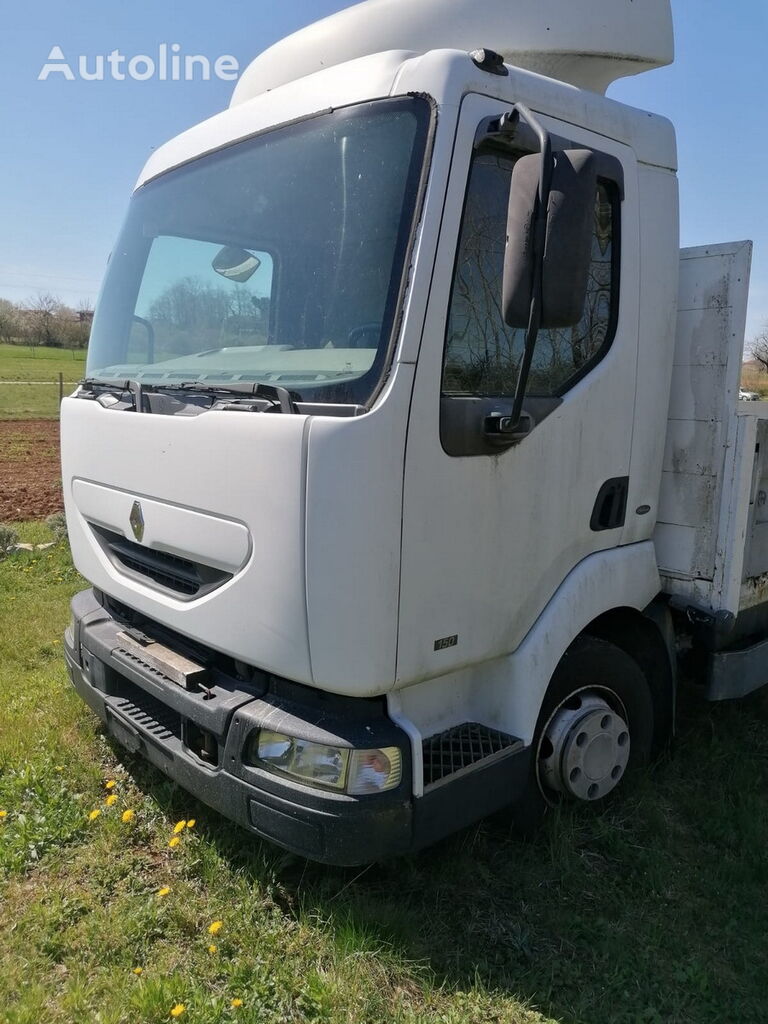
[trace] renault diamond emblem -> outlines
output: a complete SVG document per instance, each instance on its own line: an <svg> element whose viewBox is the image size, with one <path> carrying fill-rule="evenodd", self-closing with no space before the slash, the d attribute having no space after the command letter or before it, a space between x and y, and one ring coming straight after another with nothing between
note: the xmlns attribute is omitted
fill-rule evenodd
<svg viewBox="0 0 768 1024"><path fill-rule="evenodd" d="M133 504L130 515L129 520L134 536L137 541L141 542L143 537L145 523L142 509L139 501L137 499Z"/></svg>

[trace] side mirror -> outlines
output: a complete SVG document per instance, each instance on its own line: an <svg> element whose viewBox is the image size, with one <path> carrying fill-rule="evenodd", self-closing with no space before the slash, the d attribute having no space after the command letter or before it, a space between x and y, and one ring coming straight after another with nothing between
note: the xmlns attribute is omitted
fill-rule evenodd
<svg viewBox="0 0 768 1024"><path fill-rule="evenodd" d="M591 255L597 176L595 155L589 150L566 150L552 153L553 165L544 242L541 288L541 316L539 325L542 329L572 326L581 319L586 296ZM511 179L503 276L502 309L505 322L513 328L528 328L533 298L536 269L536 221L543 154L522 156L515 164Z"/></svg>

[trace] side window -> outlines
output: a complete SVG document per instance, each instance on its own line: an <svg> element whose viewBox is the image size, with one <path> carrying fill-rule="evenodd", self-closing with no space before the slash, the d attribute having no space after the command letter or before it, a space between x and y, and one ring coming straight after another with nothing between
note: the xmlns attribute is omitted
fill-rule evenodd
<svg viewBox="0 0 768 1024"><path fill-rule="evenodd" d="M510 178L517 155L508 152L486 151L475 156L469 180L450 301L444 361L442 389L444 395L511 396L515 390L526 332L506 326L501 314L501 292ZM563 329L542 330L538 337L526 393L533 397L554 397L568 390L609 347L614 329L616 297L618 240L618 191L601 179L596 193L592 255L587 296L582 318L576 326Z"/></svg>

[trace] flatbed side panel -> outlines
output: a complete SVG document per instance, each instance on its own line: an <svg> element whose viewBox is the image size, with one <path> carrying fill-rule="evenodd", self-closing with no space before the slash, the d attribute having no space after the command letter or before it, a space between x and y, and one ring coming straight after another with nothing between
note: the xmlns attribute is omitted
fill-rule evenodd
<svg viewBox="0 0 768 1024"><path fill-rule="evenodd" d="M725 468L715 560L714 601L711 606L715 609L723 609L738 615L741 605L740 596L744 565L746 539L751 508L750 499L752 488L756 446L756 417L742 418L737 414L734 419L733 442L726 453Z"/></svg>
<svg viewBox="0 0 768 1024"><path fill-rule="evenodd" d="M752 247L750 241L681 250L676 344L658 519L654 538L664 589L715 610L738 611L743 559L744 536L751 484L754 434L737 413Z"/></svg>
<svg viewBox="0 0 768 1024"><path fill-rule="evenodd" d="M740 577L740 611L768 603L768 402L743 402L739 417L740 427L750 439L751 449L754 453L747 520L744 526L745 537L743 570Z"/></svg>

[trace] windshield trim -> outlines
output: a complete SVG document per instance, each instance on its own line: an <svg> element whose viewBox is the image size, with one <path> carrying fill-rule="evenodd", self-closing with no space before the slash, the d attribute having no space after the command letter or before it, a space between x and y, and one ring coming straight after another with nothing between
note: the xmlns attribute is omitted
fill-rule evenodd
<svg viewBox="0 0 768 1024"><path fill-rule="evenodd" d="M212 146L174 164L141 181L133 191L133 195L162 178L209 156L222 153L231 148L246 143L275 132L297 125L303 124L332 113L363 104L355 103L336 107L328 107L318 111L277 123L244 135L240 135L221 144Z"/></svg>
<svg viewBox="0 0 768 1024"><path fill-rule="evenodd" d="M425 93L407 93L408 98L420 100L428 105L429 115L421 162L421 167L411 219L410 230L401 251L398 244L395 258L401 255L400 281L396 292L394 314L391 322L387 344L382 347L383 357L379 379L364 406L368 411L375 405L385 385L392 367L396 346L402 330L405 313L405 302L411 280L411 267L416 240L423 217L427 186L431 170L437 124L437 103L433 97Z"/></svg>
<svg viewBox="0 0 768 1024"><path fill-rule="evenodd" d="M381 317L382 327L372 364L358 377L338 384L304 385L301 390L306 393L305 401L313 406L323 405L336 406L347 404L368 410L375 404L390 374L396 345L402 328L405 300L410 282L412 255L422 216L434 145L437 106L434 99L424 94L409 93L361 101L323 110L262 129L196 155L160 172L142 183L133 193L132 203L147 190L176 174L183 174L200 161L217 156L237 146L246 146L256 140L282 130L314 121L320 118L354 112L363 116L368 111L398 108L408 111L414 118L415 128L410 157L403 183L403 203L391 262L390 279ZM270 309L270 335L274 326L273 320L277 310ZM89 376L98 375L100 368L95 365L87 372ZM121 367L121 375L127 375L127 366ZM108 283L109 271L103 284Z"/></svg>

